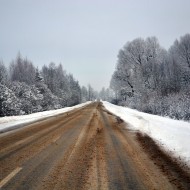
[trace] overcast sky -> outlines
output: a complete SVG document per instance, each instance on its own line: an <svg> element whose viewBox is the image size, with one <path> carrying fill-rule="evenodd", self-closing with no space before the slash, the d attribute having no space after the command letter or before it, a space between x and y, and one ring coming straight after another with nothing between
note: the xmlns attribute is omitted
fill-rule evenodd
<svg viewBox="0 0 190 190"><path fill-rule="evenodd" d="M19 50L23 56L27 56L35 65L40 67L45 64L49 64L52 61L56 63L62 63L64 68L69 72L71 72L81 85L87 85L89 82L97 91L104 86L108 88L110 79L116 65L118 51L126 42L138 37L156 36L163 47L168 48L173 42L177 38L187 33L190 33L190 0L0 0L0 58L8 65L11 60L16 57Z"/></svg>

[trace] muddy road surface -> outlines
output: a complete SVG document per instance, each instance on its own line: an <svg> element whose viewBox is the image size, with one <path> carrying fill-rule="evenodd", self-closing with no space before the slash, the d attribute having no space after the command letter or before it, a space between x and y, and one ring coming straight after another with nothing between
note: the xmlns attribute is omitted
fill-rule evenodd
<svg viewBox="0 0 190 190"><path fill-rule="evenodd" d="M171 175L162 169L151 156L147 150L151 143L141 136L133 131L129 130L123 121L110 113L98 102L94 102L84 107L32 124L22 128L0 134L0 189L5 190L53 190L84 190L97 189L130 190L159 189L157 190L174 189L190 189L189 176L185 176L182 180L175 172L171 171ZM164 156L159 154L162 158L164 163ZM168 170L173 170L171 166Z"/></svg>

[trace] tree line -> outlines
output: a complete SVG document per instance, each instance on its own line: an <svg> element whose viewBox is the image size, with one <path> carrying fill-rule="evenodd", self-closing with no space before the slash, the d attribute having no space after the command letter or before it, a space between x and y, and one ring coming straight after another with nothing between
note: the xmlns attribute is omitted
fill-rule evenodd
<svg viewBox="0 0 190 190"><path fill-rule="evenodd" d="M117 62L115 70L111 78L109 88L103 88L99 93L94 90L91 85L86 86L80 86L78 81L70 74L66 72L61 64L57 65L53 62L48 65L44 65L41 69L36 68L32 62L18 54L16 58L11 62L7 69L2 61L0 61L0 116L27 114L42 111L57 109L67 106L72 106L84 102L94 100L98 98L104 100L120 105L125 106L145 112L180 119L190 120L190 34L186 34L179 39L175 41L171 47L167 50L162 47L156 37L138 38L126 43L123 48L119 50Z"/></svg>
<svg viewBox="0 0 190 190"><path fill-rule="evenodd" d="M190 34L186 34L174 42L172 46L167 50L160 45L156 37L149 37L145 39L141 38L134 39L133 41L127 42L119 52L116 67L110 82L110 88L115 92L111 101L117 104L130 107L142 111L155 114L173 117L173 118L180 119L190 120Z"/></svg>
<svg viewBox="0 0 190 190"><path fill-rule="evenodd" d="M89 84L88 87L80 86L78 81L74 78L72 74L67 73L63 68L62 64L57 65L52 62L48 65L44 65L41 69L36 68L32 62L26 58L23 58L20 53L19 53L15 59L11 62L8 68L4 65L3 61L0 61L0 116L20 115L33 113L43 111L62 108L68 106L72 106L86 101L93 100L97 97L97 94Z"/></svg>

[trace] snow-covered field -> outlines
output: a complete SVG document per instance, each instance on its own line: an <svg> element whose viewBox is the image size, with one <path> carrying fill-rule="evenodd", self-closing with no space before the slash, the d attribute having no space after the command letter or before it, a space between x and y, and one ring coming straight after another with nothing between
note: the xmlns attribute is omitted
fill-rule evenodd
<svg viewBox="0 0 190 190"><path fill-rule="evenodd" d="M125 127L129 127L131 129L141 131L141 132L146 134L152 138L160 145L166 150L171 152L174 156L179 157L184 161L190 166L190 123L188 122L180 121L167 118L159 116L148 114L124 107L114 105L110 103L103 101L103 103L106 109L123 119L128 125Z"/></svg>
<svg viewBox="0 0 190 190"><path fill-rule="evenodd" d="M67 107L60 109L47 111L35 113L27 115L17 116L12 116L4 117L0 118L0 132L2 132L19 126L20 127L24 126L25 124L32 123L32 122L47 118L53 116L70 111L74 109L82 107L92 102L87 102L71 107Z"/></svg>

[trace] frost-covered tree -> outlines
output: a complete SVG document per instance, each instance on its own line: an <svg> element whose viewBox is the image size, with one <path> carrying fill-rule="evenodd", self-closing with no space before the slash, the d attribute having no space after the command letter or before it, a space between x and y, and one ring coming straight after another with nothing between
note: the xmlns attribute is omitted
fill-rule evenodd
<svg viewBox="0 0 190 190"><path fill-rule="evenodd" d="M90 84L88 86L88 101L92 101L97 98L97 94L96 93Z"/></svg>
<svg viewBox="0 0 190 190"><path fill-rule="evenodd" d="M9 89L10 89L14 92L16 97L19 99L21 105L20 108L21 109L23 114L28 114L40 111L43 111L41 104L42 104L43 96L35 86L36 85L27 85L27 84L23 82L18 82L16 81L9 84Z"/></svg>
<svg viewBox="0 0 190 190"><path fill-rule="evenodd" d="M35 83L42 82L44 81L44 79L41 74L38 68L36 70L35 79Z"/></svg>
<svg viewBox="0 0 190 190"><path fill-rule="evenodd" d="M41 102L41 106L44 112L45 111L55 109L61 108L61 106L59 102L59 98L53 94L49 88L48 88L46 84L42 83L38 83L35 85L40 94L41 94L42 98Z"/></svg>
<svg viewBox="0 0 190 190"><path fill-rule="evenodd" d="M11 62L9 70L10 70L10 77L12 81L24 82L28 84L34 84L35 82L36 69L31 61L30 62L27 58L23 59L20 53L17 56L17 58Z"/></svg>
<svg viewBox="0 0 190 190"><path fill-rule="evenodd" d="M88 101L88 91L86 87L84 86L82 86L81 91L81 102L85 102Z"/></svg>
<svg viewBox="0 0 190 190"><path fill-rule="evenodd" d="M181 88L186 89L190 84L190 34L186 34L179 39L181 40L176 40L172 46L171 47L169 52L170 54L171 59L171 63L175 65L175 75L177 79L178 85Z"/></svg>
<svg viewBox="0 0 190 190"><path fill-rule="evenodd" d="M105 87L103 87L99 93L99 97L103 100L105 100L103 101L107 100Z"/></svg>
<svg viewBox="0 0 190 190"><path fill-rule="evenodd" d="M15 95L13 91L9 89L4 85L0 84L0 114L1 118L3 116L8 116L17 115L21 114L21 105L20 101Z"/></svg>
<svg viewBox="0 0 190 190"><path fill-rule="evenodd" d="M190 70L190 34L185 34L187 35L182 36L179 41L177 39L174 44L175 47L174 47L176 51L176 55L177 54L180 61L180 62L185 64L187 68L188 67Z"/></svg>
<svg viewBox="0 0 190 190"><path fill-rule="evenodd" d="M186 108L183 108L185 101L188 102L190 87L190 71L189 67L190 47L190 35L186 34L180 38L180 41L176 40L169 50L168 52L160 46L156 37L150 37L146 39L138 38L128 43L119 51L117 65L110 82L110 87L114 90L115 96L115 101L113 102L123 105L127 105L133 108L152 113L159 114L165 114L167 113L173 117L175 115L178 119L180 114L172 114L169 111L173 104L172 100L166 98L170 96L174 99L177 100L180 95L186 100L179 99L180 104L182 109L190 110ZM182 112L181 110L181 118L187 118ZM165 99L170 100L167 107ZM187 102L186 105L190 105Z"/></svg>
<svg viewBox="0 0 190 190"><path fill-rule="evenodd" d="M61 105L64 106L68 105L69 104L68 101L71 96L71 92L69 84L69 77L63 69L62 65L60 63L57 67L55 64L56 63L50 63L49 66L44 65L42 68L42 75L44 79L45 84L46 84L51 91L51 92L57 96L61 99Z"/></svg>
<svg viewBox="0 0 190 190"><path fill-rule="evenodd" d="M99 93L99 98L105 101L107 101L112 102L112 101L114 98L114 94L112 90L108 88L106 89L104 86Z"/></svg>
<svg viewBox="0 0 190 190"><path fill-rule="evenodd" d="M8 74L7 70L2 61L0 61L0 83L1 87L0 96L1 97L0 102L0 116L10 115L27 114L54 109L62 108L62 107L75 105L88 100L88 91L85 92L82 97L81 88L78 81L71 74L67 74L60 63L58 66L52 62L47 66L45 65L40 69L34 67L33 63L26 58L23 58L20 53L15 57L17 58L10 63ZM91 99L95 99L95 92L92 88L91 95Z"/></svg>
<svg viewBox="0 0 190 190"><path fill-rule="evenodd" d="M45 83L43 78L38 70L36 70L36 75L35 79L36 77L35 88L37 89L37 93L40 98L40 104L43 110L43 111L55 109L61 108L60 101L60 100L57 96L52 93L52 92Z"/></svg>
<svg viewBox="0 0 190 190"><path fill-rule="evenodd" d="M81 91L78 81L75 80L71 74L68 76L69 81L70 97L68 101L70 106L72 106L80 103L81 101Z"/></svg>
<svg viewBox="0 0 190 190"><path fill-rule="evenodd" d="M0 83L3 84L7 83L8 77L8 73L6 68L3 63L3 61L0 61Z"/></svg>

